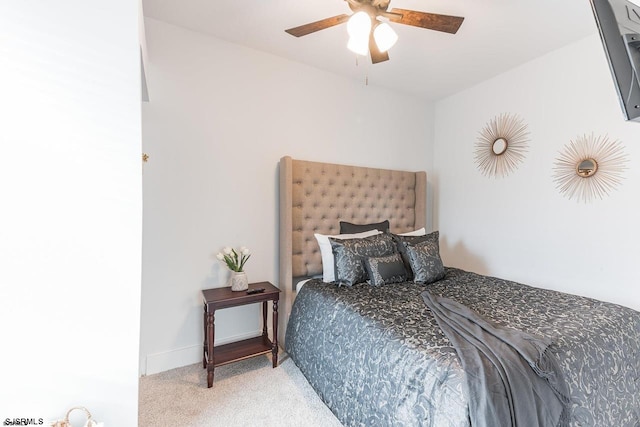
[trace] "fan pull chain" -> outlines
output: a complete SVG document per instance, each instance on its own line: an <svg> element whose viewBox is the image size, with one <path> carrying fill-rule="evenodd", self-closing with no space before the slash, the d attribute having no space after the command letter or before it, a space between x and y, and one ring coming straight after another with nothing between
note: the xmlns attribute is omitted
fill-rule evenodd
<svg viewBox="0 0 640 427"><path fill-rule="evenodd" d="M369 82L368 75L368 67L364 66L366 67L364 80L365 86L368 86ZM359 58L357 54L355 56L355 64L357 68L360 66L359 62Z"/></svg>

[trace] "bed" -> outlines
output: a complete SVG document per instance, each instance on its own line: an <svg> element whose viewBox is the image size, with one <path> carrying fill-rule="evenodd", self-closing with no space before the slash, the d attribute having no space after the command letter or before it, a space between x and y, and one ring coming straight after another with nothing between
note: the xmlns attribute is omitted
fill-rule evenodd
<svg viewBox="0 0 640 427"><path fill-rule="evenodd" d="M640 427L640 313L620 306L446 267L443 278L428 285L408 281L381 286L359 283L352 286L337 286L313 277L297 292L295 284L301 279L322 275L322 262L314 234L339 234L338 222L342 220L360 224L389 220L391 233L402 233L424 227L426 220L426 173L395 171L294 160L286 156L280 163L280 286L284 293L284 314L280 328L286 332L284 348L322 399L344 425L351 426L469 426L470 391L465 381L467 375L454 348L421 298L424 291L459 302L497 324L545 337L553 343L549 349L557 360L568 389L568 425Z"/></svg>

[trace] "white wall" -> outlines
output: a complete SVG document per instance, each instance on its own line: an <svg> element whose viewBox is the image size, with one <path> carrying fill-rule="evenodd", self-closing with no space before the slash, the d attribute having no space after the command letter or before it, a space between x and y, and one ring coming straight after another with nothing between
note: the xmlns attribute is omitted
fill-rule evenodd
<svg viewBox="0 0 640 427"><path fill-rule="evenodd" d="M640 270L636 267L640 256L638 211L640 207L640 123L624 123L600 40L595 35L542 57L437 103L435 116L434 183L436 189L436 225L441 231L442 252L446 264L544 287L597 298L640 309ZM607 198L586 204L567 199L558 192L552 179L552 167L559 152L572 138L593 132L597 135L606 134L621 141L630 159L623 184ZM504 112L517 113L529 124L531 135L530 150L521 166L511 175L502 179L485 178L478 170L473 159L474 144L480 130L493 117Z"/></svg>
<svg viewBox="0 0 640 427"><path fill-rule="evenodd" d="M398 169L431 171L432 133L433 112L431 104L336 76L313 68L153 20L146 20L147 42L150 61L148 73L152 102L143 106L143 148L151 157L144 170L143 298L141 332L141 373L151 373L202 360L202 310L200 290L226 285L227 271L214 255L224 246L246 245L254 252L246 268L251 281L268 280L277 285L278 252L277 169L279 160L284 154L303 159ZM257 305L216 312L216 343L258 334L260 329Z"/></svg>
<svg viewBox="0 0 640 427"><path fill-rule="evenodd" d="M60 419L71 406L83 405L108 426L133 426L137 424L141 226L142 212L140 162L140 55L138 43L138 3L124 0L114 0L97 7L94 2L72 0L49 2L24 0L0 2L0 243L0 419L27 418Z"/></svg>

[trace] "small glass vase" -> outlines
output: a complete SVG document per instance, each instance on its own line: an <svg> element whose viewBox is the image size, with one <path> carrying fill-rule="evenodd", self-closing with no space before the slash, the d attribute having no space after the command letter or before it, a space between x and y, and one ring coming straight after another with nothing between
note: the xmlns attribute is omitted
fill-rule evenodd
<svg viewBox="0 0 640 427"><path fill-rule="evenodd" d="M238 272L232 271L229 280L228 284L231 288L232 291L244 291L248 289L248 278L246 272L242 271L243 272Z"/></svg>

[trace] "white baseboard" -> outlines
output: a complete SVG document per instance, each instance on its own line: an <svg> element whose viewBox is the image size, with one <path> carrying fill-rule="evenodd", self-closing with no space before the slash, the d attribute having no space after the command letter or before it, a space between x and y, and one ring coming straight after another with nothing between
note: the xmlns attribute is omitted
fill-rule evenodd
<svg viewBox="0 0 640 427"><path fill-rule="evenodd" d="M141 375L150 375L176 368L202 362L203 352L203 343L200 344L148 355L146 357L146 361L144 369ZM221 340L216 340L214 345L223 345L229 343L259 336L262 334L262 330L257 330L252 332L225 338ZM270 328L268 332L271 337L272 332Z"/></svg>

